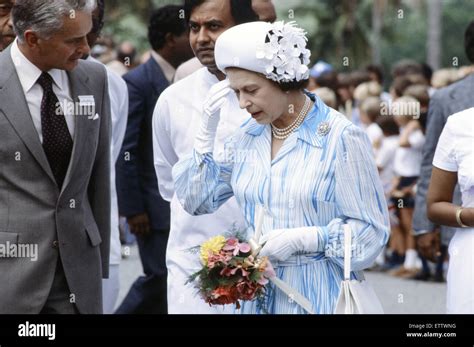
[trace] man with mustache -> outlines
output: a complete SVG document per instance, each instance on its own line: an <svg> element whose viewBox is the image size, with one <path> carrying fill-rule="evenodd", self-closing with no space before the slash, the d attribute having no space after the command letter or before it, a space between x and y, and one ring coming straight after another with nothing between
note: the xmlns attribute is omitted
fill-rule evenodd
<svg viewBox="0 0 474 347"><path fill-rule="evenodd" d="M243 216L235 200L231 199L213 215L191 216L184 211L175 195L172 174L172 167L180 159L192 151L196 131L199 127L204 100L211 87L225 78L217 68L214 57L214 46L217 39L225 30L238 24L259 20L252 8L252 2L248 0L185 0L185 14L190 30L189 35L191 46L196 56L204 67L169 87L161 95L156 105L153 117L153 138L154 160L160 193L164 199L171 202L171 224L166 256L166 261L168 272L168 312L174 314L187 313L191 314L232 313L232 307L221 308L211 307L198 297L192 284L185 284L189 275L200 269L199 256L188 252L189 248L200 245L210 237L227 232L234 227L241 229L245 227ZM217 130L216 153L222 154L224 142L239 126L249 116L246 111L239 108L238 101L233 93L229 93L228 100L221 113L221 122Z"/></svg>

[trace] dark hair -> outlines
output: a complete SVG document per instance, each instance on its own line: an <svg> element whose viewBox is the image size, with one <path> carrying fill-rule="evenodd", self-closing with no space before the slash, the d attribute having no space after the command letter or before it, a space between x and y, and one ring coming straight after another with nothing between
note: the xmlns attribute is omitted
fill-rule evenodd
<svg viewBox="0 0 474 347"><path fill-rule="evenodd" d="M231 14L236 24L236 25L260 20L258 16L253 9L251 0L230 0ZM199 6L205 2L205 0L185 0L184 6L185 16L186 23L189 23L190 18L192 12L194 8Z"/></svg>
<svg viewBox="0 0 474 347"><path fill-rule="evenodd" d="M171 5L166 5L154 11L153 12L150 18L148 29L148 38L151 46L155 51L158 50L164 46L166 41L166 34L171 33L178 37L187 30L186 22L180 17L183 6Z"/></svg>
<svg viewBox="0 0 474 347"><path fill-rule="evenodd" d="M433 70L430 65L426 63L422 63L421 65L422 69L422 74L425 78L428 84L429 84L430 86L432 77L433 73Z"/></svg>
<svg viewBox="0 0 474 347"><path fill-rule="evenodd" d="M427 122L428 112L420 112L420 113L418 120L419 124L420 122L421 129L424 135L426 131Z"/></svg>
<svg viewBox="0 0 474 347"><path fill-rule="evenodd" d="M407 59L403 59L395 63L395 64L392 69L392 74L393 78L395 78L401 76L413 74L423 74L422 67L420 64L413 60Z"/></svg>
<svg viewBox="0 0 474 347"><path fill-rule="evenodd" d="M382 116L377 118L376 123L378 124L385 136L398 135L399 133L399 127L395 121L394 120L392 116Z"/></svg>
<svg viewBox="0 0 474 347"><path fill-rule="evenodd" d="M318 77L316 78L316 82L319 87L327 87L333 90L334 91L336 91L338 86L338 73L335 71L330 71L322 74Z"/></svg>
<svg viewBox="0 0 474 347"><path fill-rule="evenodd" d="M363 70L355 70L350 73L350 85L354 87L354 88L363 83L371 81L370 76L368 72Z"/></svg>
<svg viewBox="0 0 474 347"><path fill-rule="evenodd" d="M406 76L399 76L394 79L392 83L391 87L394 91L396 96L399 97L403 96L404 91L409 87L412 83L408 77Z"/></svg>
<svg viewBox="0 0 474 347"><path fill-rule="evenodd" d="M467 57L471 63L474 63L474 21L471 21L468 26L465 32L464 41L465 52Z"/></svg>
<svg viewBox="0 0 474 347"><path fill-rule="evenodd" d="M304 80L288 82L279 82L281 83L275 82L281 90L285 92L287 91L296 90L300 90L306 88L309 82L309 79Z"/></svg>
<svg viewBox="0 0 474 347"><path fill-rule="evenodd" d="M93 26L91 32L97 34L98 36L101 32L104 25L105 7L105 0L97 0L97 2L98 16L96 20L94 17L92 18Z"/></svg>
<svg viewBox="0 0 474 347"><path fill-rule="evenodd" d="M380 65L371 64L365 67L367 68L365 69L367 72L375 74L380 85L381 84L382 86L383 82L383 74L382 67L378 66Z"/></svg>

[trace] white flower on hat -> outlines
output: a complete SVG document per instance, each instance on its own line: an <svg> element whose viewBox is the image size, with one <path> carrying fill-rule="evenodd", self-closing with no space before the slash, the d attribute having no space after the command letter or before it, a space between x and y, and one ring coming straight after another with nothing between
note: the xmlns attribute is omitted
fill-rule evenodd
<svg viewBox="0 0 474 347"><path fill-rule="evenodd" d="M266 42L258 46L256 53L256 57L264 62L266 77L277 82L291 82L304 80L309 78L309 70L307 66L310 61L310 52L306 47L307 38L303 29L296 27L295 22L284 23L283 21L272 23L272 29L267 33Z"/></svg>

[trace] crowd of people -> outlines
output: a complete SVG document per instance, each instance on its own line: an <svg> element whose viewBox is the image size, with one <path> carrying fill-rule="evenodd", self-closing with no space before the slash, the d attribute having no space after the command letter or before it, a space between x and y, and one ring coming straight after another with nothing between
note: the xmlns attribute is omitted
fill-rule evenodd
<svg viewBox="0 0 474 347"><path fill-rule="evenodd" d="M139 57L132 42L122 42L115 48L110 38L101 36L106 11L104 0L0 0L0 159L0 244L38 245L38 261L2 255L0 273L9 280L0 283L0 313L235 313L232 306L209 306L199 296L187 278L200 268L199 258L188 250L216 235L233 229L256 230L256 210L263 209L261 254L270 258L278 276L309 300L315 313L333 313L343 277L344 225L350 225L354 247L351 266L354 278L360 279L362 270L379 271L407 279L448 283L447 313L474 313L474 208L473 195L474 65L434 71L428 65L407 59L393 64L389 79L376 64L346 73L320 59L311 67L305 32L292 23L278 22L272 0L184 0L184 6L166 5L152 12L148 26L149 51ZM144 274L136 279L122 303L117 303L120 280L121 242L125 243L124 229L130 230L137 242ZM265 300L266 313L305 313L304 309L274 287ZM465 29L464 46L468 60L474 64L474 21ZM70 103L93 107L93 112L81 118L68 108L56 106ZM240 313L261 313L261 307L255 302L243 302Z"/></svg>

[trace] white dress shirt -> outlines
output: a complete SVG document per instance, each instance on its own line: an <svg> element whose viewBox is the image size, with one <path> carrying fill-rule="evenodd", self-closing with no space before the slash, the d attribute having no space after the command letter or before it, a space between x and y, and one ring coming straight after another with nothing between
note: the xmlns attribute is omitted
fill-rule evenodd
<svg viewBox="0 0 474 347"><path fill-rule="evenodd" d="M129 102L127 86L123 79L109 68L106 67L108 80L109 95L111 108L112 126L111 159L111 244L110 265L120 264L121 256L121 245L119 235L119 217L115 179L115 164L118 158L126 130L128 115L128 104ZM95 62L99 64L103 64L90 56L86 60Z"/></svg>
<svg viewBox="0 0 474 347"><path fill-rule="evenodd" d="M111 226L110 249L109 272L109 279L103 279L102 285L103 301L103 310L104 314L111 314L115 311L115 307L120 288L119 267L121 260L121 247L119 227L119 217L116 187L116 183L115 164L118 158L122 144L126 129L128 114L128 106L129 100L127 87L125 81L111 69L106 67L108 82L109 97L111 109L112 127L111 156L111 164L110 168L111 174ZM86 60L102 64L101 62L89 56Z"/></svg>
<svg viewBox="0 0 474 347"><path fill-rule="evenodd" d="M213 215L192 216L185 212L175 195L172 174L172 168L180 159L191 154L193 150L195 134L199 127L204 100L211 86L218 82L217 78L208 72L207 68L202 68L189 76L177 82L166 89L159 98L153 116L153 139L154 161L160 193L164 199L171 202L171 221L170 232L166 255L166 260L168 272L168 313L233 313L232 305L228 305L224 308L215 306L211 307L200 298L192 284L185 285L188 276L200 269L199 255L188 251L193 247L198 246L211 237L220 234L230 231L234 222L237 228L243 228L245 224L242 212L233 198L228 201ZM224 143L249 116L247 112L239 108L237 99L234 93L229 93L228 101L221 110L221 119L218 126L214 152L218 158L224 154Z"/></svg>
<svg viewBox="0 0 474 347"><path fill-rule="evenodd" d="M20 50L16 38L12 45L10 53L23 90L34 125L38 133L41 144L43 141L41 118L41 103L43 96L43 88L36 82L43 72L26 58ZM70 92L69 81L66 71L57 69L53 69L48 71L53 79L53 90L62 106L73 102ZM74 140L74 122L73 107L62 107L69 132Z"/></svg>
<svg viewBox="0 0 474 347"><path fill-rule="evenodd" d="M173 84L180 80L190 75L199 69L203 67L203 66L200 62L197 57L194 57L189 60L183 63L177 67L173 80Z"/></svg>

